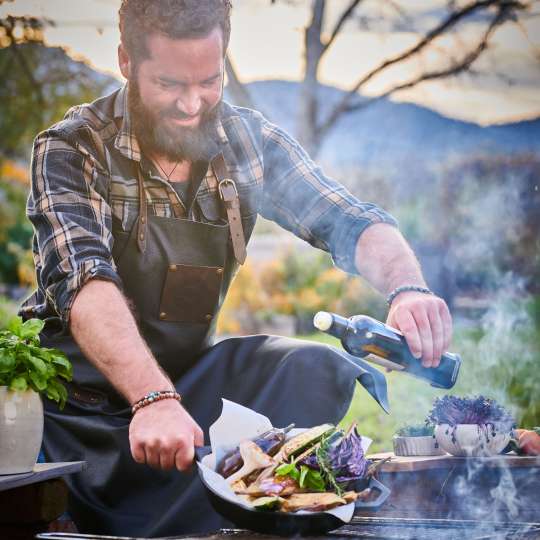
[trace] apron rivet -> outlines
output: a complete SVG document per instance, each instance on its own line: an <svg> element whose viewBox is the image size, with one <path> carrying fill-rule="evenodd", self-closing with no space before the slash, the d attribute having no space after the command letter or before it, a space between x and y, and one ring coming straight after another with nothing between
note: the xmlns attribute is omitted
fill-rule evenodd
<svg viewBox="0 0 540 540"><path fill-rule="evenodd" d="M177 266L175 265L170 265L169 268L170 271L175 271L177 270Z"/></svg>
<svg viewBox="0 0 540 540"><path fill-rule="evenodd" d="M141 222L144 224L146 221L145 217L141 217Z"/></svg>
<svg viewBox="0 0 540 540"><path fill-rule="evenodd" d="M159 316L159 318L163 320L164 319L168 316L167 315L165 312L161 312Z"/></svg>
<svg viewBox="0 0 540 540"><path fill-rule="evenodd" d="M207 314L205 318L206 318L207 321L211 321L212 320L212 316L211 314Z"/></svg>
<svg viewBox="0 0 540 540"><path fill-rule="evenodd" d="M144 240L144 234L140 234L140 240Z"/></svg>

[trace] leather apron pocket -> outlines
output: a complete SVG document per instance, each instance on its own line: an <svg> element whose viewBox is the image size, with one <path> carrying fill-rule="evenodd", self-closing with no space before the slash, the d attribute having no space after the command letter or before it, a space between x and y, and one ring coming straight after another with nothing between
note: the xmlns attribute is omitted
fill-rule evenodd
<svg viewBox="0 0 540 540"><path fill-rule="evenodd" d="M170 264L167 269L160 304L159 320L170 322L186 322L210 324L218 312L224 269L218 266L195 266L179 264Z"/></svg>

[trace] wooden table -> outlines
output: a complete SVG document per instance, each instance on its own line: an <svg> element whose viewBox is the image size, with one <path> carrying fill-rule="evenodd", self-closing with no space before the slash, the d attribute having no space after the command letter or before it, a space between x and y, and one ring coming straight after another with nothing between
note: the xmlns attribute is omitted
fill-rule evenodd
<svg viewBox="0 0 540 540"><path fill-rule="evenodd" d="M22 540L33 539L36 533L47 530L48 524L56 519L66 511L68 494L67 487L61 477L67 474L83 471L84 461L62 463L37 463L32 472L12 475L0 475L0 538L8 540Z"/></svg>
<svg viewBox="0 0 540 540"><path fill-rule="evenodd" d="M393 517L427 519L454 519L519 522L540 522L540 457L522 456L507 454L484 458L464 458L447 455L441 456L401 457L389 452L368 456L372 459L382 459L390 457L390 461L382 465L377 478L393 491L385 504L376 515L380 517ZM362 512L361 515L375 515L374 513Z"/></svg>

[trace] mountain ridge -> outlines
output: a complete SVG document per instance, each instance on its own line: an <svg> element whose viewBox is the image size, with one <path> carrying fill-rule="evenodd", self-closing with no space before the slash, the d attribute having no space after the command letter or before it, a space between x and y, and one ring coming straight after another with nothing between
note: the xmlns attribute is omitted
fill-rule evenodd
<svg viewBox="0 0 540 540"><path fill-rule="evenodd" d="M339 120L323 142L317 160L328 166L351 167L356 165L388 171L396 168L401 169L402 165L413 158L420 161L419 165L425 166L451 159L460 159L480 154L509 155L519 153L540 153L540 117L516 122L483 126L475 123L448 117L427 107L412 103L396 102L383 98L363 109L346 114ZM259 107L269 115L271 120L295 136L295 110L299 97L299 83L286 81L271 80L250 83L248 87ZM319 86L319 95L324 113L346 93L334 87Z"/></svg>

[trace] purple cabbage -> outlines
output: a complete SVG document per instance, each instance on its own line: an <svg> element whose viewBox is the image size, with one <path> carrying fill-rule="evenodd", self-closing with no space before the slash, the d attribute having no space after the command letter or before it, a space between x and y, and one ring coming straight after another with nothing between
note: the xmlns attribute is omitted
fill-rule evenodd
<svg viewBox="0 0 540 540"><path fill-rule="evenodd" d="M352 481L361 479L366 475L370 462L366 459L361 444L361 436L354 425L350 433L329 446L326 453L326 462L332 473L337 483L347 483ZM302 460L302 463L315 470L320 470L320 467L317 456L313 453Z"/></svg>
<svg viewBox="0 0 540 540"><path fill-rule="evenodd" d="M515 423L510 413L503 407L499 405L493 400L480 395L468 398L461 398L456 396L447 395L435 399L433 407L426 420L426 423L437 424L448 424L452 426L462 424L495 425L510 429Z"/></svg>

